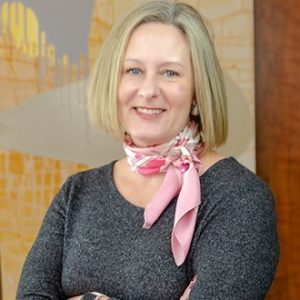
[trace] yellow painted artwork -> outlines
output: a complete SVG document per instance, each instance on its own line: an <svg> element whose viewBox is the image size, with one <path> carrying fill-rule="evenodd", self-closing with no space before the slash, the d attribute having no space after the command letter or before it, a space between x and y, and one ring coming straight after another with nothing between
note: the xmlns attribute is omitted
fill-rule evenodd
<svg viewBox="0 0 300 300"><path fill-rule="evenodd" d="M73 83L80 78L84 78L87 71L88 60L92 64L98 49L114 21L131 6L138 1L94 0L89 34L87 59L84 55L77 64L70 64L67 54L62 57L56 57L56 45L47 40L47 34L41 27L36 11L20 2L0 2L0 20L1 24L0 41L0 111L11 109L24 103L33 96L39 95L58 87ZM0 154L0 244L2 299L11 300L15 299L18 282L24 260L35 238L49 204L67 177L71 174L90 167L87 165L9 150L1 149ZM199 10L211 23L214 29L217 50L222 66L242 91L252 113L254 109L254 74L253 51L253 0L191 0L186 2L191 4ZM245 156L254 151L254 145L250 144ZM61 81L57 80L57 73L64 75ZM24 20L16 19L18 13ZM20 25L26 23L26 28ZM68 83L64 78L68 78Z"/></svg>

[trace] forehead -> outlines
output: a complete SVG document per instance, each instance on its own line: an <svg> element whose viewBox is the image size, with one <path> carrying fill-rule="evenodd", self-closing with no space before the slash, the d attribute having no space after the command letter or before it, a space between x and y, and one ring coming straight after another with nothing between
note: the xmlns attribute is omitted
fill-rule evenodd
<svg viewBox="0 0 300 300"><path fill-rule="evenodd" d="M181 30L175 26L170 24L157 23L153 22L154 23L148 23L142 24L135 28L131 34L125 51L125 57L133 52L145 51L150 54L154 52L157 54L164 54L170 55L170 53L175 52L179 53L183 55L188 55L190 51L188 42L185 36Z"/></svg>

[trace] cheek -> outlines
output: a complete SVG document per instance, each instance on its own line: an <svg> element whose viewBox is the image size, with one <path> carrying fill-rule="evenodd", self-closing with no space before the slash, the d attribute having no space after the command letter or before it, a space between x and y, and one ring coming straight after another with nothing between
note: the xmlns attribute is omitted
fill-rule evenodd
<svg viewBox="0 0 300 300"><path fill-rule="evenodd" d="M193 99L193 91L191 88L184 86L180 87L179 87L175 90L173 90L173 99L176 99L177 107L184 111L190 111Z"/></svg>
<svg viewBox="0 0 300 300"><path fill-rule="evenodd" d="M120 105L124 100L124 95L126 95L126 85L124 84L124 80L121 80L119 84L118 91L118 101Z"/></svg>
<svg viewBox="0 0 300 300"><path fill-rule="evenodd" d="M129 102L133 99L134 95L134 86L127 81L125 80L121 80L119 85L118 94L118 98L119 104L121 104L123 105Z"/></svg>
<svg viewBox="0 0 300 300"><path fill-rule="evenodd" d="M185 98L190 98L192 97L194 93L194 89L193 82L192 83L189 79L185 79L177 85L177 87L176 92L181 95L184 95Z"/></svg>

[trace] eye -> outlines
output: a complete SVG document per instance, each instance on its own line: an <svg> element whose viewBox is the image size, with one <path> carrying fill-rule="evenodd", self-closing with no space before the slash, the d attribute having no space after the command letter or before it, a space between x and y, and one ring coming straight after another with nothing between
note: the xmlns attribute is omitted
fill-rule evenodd
<svg viewBox="0 0 300 300"><path fill-rule="evenodd" d="M126 73L132 75L136 76L141 74L142 73L141 69L137 68L128 68L126 71Z"/></svg>
<svg viewBox="0 0 300 300"><path fill-rule="evenodd" d="M164 76L168 78L173 78L179 76L179 73L173 70L165 70L163 73Z"/></svg>

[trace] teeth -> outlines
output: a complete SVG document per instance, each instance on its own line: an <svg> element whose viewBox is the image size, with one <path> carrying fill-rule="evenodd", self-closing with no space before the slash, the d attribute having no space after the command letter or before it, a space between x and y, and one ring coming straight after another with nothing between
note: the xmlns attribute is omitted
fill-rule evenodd
<svg viewBox="0 0 300 300"><path fill-rule="evenodd" d="M137 111L145 114L158 114L163 112L163 110L161 109L154 109L140 108L136 108Z"/></svg>

